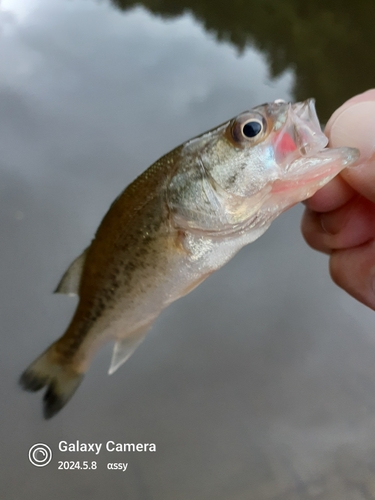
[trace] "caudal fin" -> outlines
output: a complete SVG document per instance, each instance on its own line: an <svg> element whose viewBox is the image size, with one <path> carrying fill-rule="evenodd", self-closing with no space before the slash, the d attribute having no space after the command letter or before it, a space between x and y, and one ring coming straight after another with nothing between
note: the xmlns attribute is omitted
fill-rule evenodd
<svg viewBox="0 0 375 500"><path fill-rule="evenodd" d="M56 364L53 360L54 356L51 355L54 349L54 344L31 364L20 377L20 385L26 390L34 392L38 391L44 387L47 387L43 400L43 413L45 418L48 419L52 417L63 408L75 392L82 380L83 374L75 372L69 365Z"/></svg>

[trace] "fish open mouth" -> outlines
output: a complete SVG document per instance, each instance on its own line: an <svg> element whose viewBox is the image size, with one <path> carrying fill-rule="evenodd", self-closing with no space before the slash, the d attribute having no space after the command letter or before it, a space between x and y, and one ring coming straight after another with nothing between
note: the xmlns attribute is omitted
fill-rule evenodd
<svg viewBox="0 0 375 500"><path fill-rule="evenodd" d="M286 113L286 120L281 129L274 134L273 141L276 163L285 171L289 171L293 166L295 160L300 157L310 157L323 150L328 145L328 140L322 131L316 112L314 99L308 99L302 102L284 104L287 106Z"/></svg>
<svg viewBox="0 0 375 500"><path fill-rule="evenodd" d="M290 107L288 115L293 124L294 134L296 144L299 151L302 156L307 157L312 156L325 148L328 143L328 139L322 131L316 112L314 99L308 99L305 101L293 104L289 104Z"/></svg>
<svg viewBox="0 0 375 500"><path fill-rule="evenodd" d="M275 133L274 140L274 148L276 160L280 168L280 177L272 183L272 193L305 189L310 192L314 186L318 189L336 175L344 168L354 163L359 158L359 151L353 148L327 148L328 139L322 131L316 112L314 99L307 99L306 101L288 104L287 117L284 125L281 130Z"/></svg>

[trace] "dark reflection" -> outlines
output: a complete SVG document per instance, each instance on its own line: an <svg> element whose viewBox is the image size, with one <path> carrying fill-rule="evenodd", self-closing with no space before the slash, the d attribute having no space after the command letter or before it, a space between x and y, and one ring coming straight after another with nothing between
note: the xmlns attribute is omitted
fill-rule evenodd
<svg viewBox="0 0 375 500"><path fill-rule="evenodd" d="M253 45L265 54L269 63L271 76L278 76L288 68L294 69L296 77L294 91L295 99L304 99L309 96L316 97L319 115L324 122L333 110L345 100L355 94L374 86L375 78L375 32L374 28L375 4L374 0L360 0L356 2L339 0L317 0L311 3L304 0L272 0L252 1L234 0L230 2L223 0L145 0L141 2L129 0L111 0L119 9L126 10L140 3L153 13L168 17L178 16L189 11L204 25L205 29L216 34L218 40L230 41L241 51L248 45Z"/></svg>

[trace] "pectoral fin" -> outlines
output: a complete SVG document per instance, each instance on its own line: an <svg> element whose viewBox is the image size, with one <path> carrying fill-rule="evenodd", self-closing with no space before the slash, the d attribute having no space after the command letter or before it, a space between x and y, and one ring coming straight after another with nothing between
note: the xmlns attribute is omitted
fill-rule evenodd
<svg viewBox="0 0 375 500"><path fill-rule="evenodd" d="M63 276L58 285L54 293L58 293L67 294L71 296L78 295L79 287L81 279L82 271L85 263L88 247L82 254L73 261Z"/></svg>
<svg viewBox="0 0 375 500"><path fill-rule="evenodd" d="M110 367L108 373L110 375L114 373L133 353L143 340L151 325L152 324L147 324L146 326L142 327L135 331L129 336L125 338L116 341L113 351Z"/></svg>

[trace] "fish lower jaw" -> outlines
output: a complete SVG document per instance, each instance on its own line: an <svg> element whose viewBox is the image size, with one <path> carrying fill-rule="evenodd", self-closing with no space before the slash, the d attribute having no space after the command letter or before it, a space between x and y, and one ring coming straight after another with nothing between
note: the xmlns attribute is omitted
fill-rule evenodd
<svg viewBox="0 0 375 500"><path fill-rule="evenodd" d="M359 151L354 148L348 148L344 147L335 149L327 148L322 150L313 157L307 158L302 157L291 163L288 169L284 171L283 177L278 179L273 182L271 190L271 196L274 195L289 197L294 198L300 197L295 202L301 201L313 195L315 192L326 184L342 170L356 162L359 156Z"/></svg>
<svg viewBox="0 0 375 500"><path fill-rule="evenodd" d="M329 169L325 168L318 171L312 172L308 177L306 174L294 178L290 178L286 180L282 179L279 179L273 182L271 191L271 195L276 193L291 192L311 186L311 187L316 186L316 190L320 188L328 182L339 173L341 169L338 169L337 167L333 167Z"/></svg>
<svg viewBox="0 0 375 500"><path fill-rule="evenodd" d="M275 206L277 206L280 211L283 211L304 200L311 197L317 191L325 185L339 173L341 169L336 166L332 166L332 168L325 168L310 174L309 176L306 175L286 180L277 180L273 183L270 198L270 203Z"/></svg>

